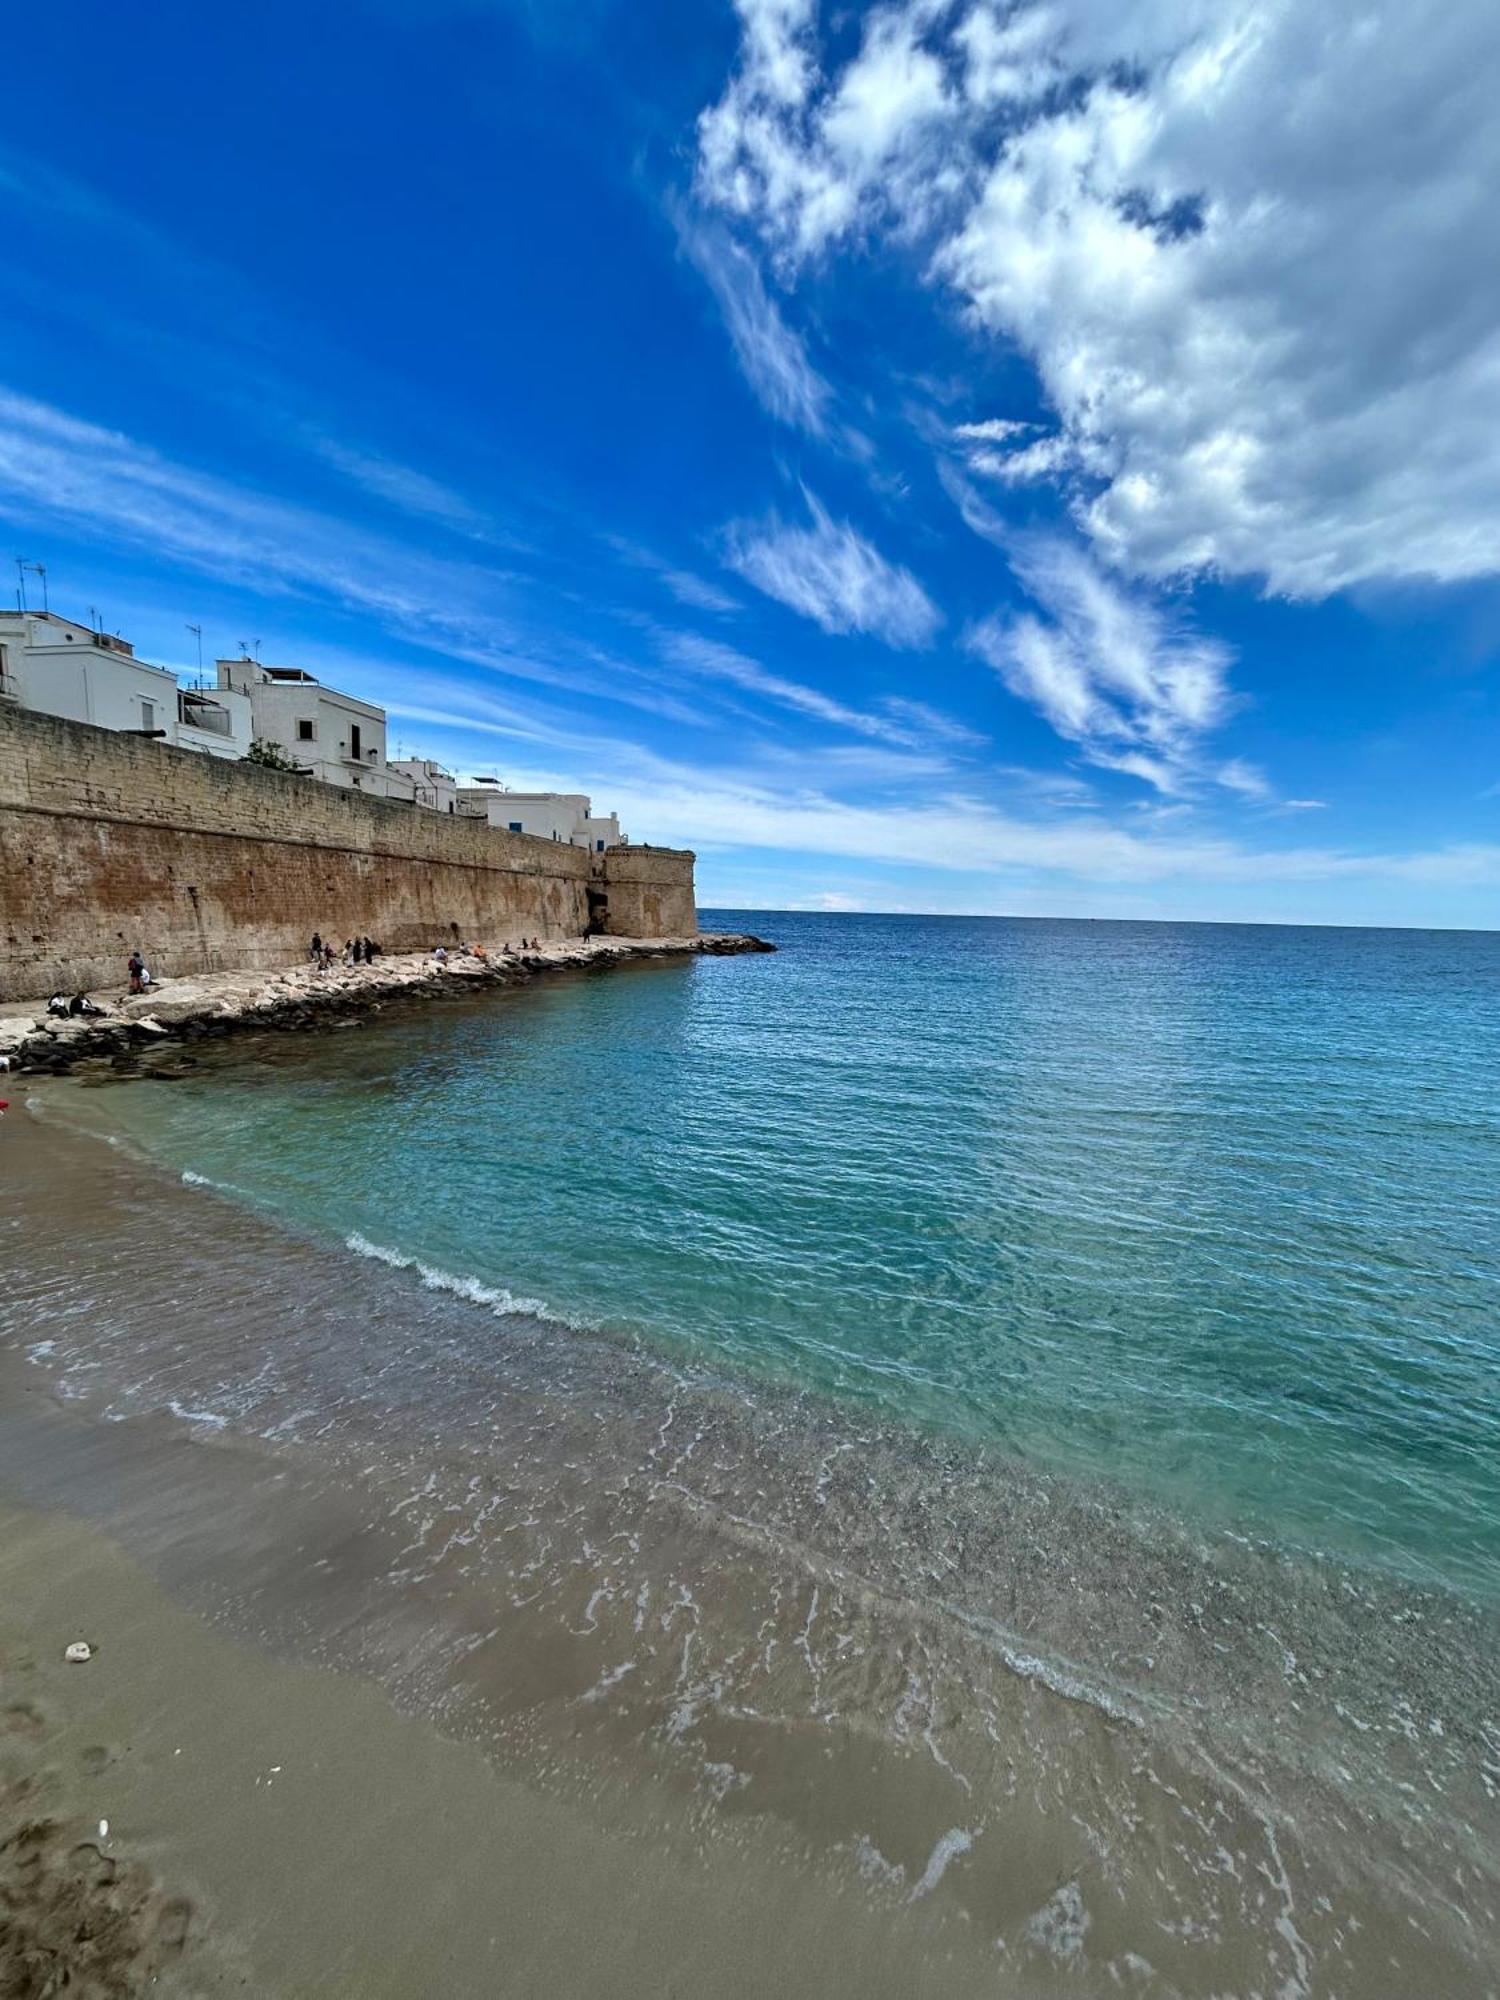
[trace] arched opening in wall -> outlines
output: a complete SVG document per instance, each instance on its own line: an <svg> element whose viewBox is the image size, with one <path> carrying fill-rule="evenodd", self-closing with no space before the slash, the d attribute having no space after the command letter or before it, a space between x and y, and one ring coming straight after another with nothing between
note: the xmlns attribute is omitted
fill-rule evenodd
<svg viewBox="0 0 1500 2000"><path fill-rule="evenodd" d="M607 930L608 920L608 893L602 888L589 885L586 890L587 910L586 936L604 935Z"/></svg>

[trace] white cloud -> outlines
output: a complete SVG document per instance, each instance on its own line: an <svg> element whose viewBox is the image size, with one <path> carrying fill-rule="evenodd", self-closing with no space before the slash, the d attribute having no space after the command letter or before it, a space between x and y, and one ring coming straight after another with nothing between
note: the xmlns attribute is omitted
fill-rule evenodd
<svg viewBox="0 0 1500 2000"><path fill-rule="evenodd" d="M505 675L695 723L702 720L628 662L561 659L554 624L542 640L527 626L521 578L481 563L430 555L312 508L249 489L168 459L123 433L90 423L47 404L0 390L0 516L58 525L163 557L263 597L322 600L373 618L388 634Z"/></svg>
<svg viewBox="0 0 1500 2000"><path fill-rule="evenodd" d="M836 634L869 633L898 649L930 645L943 619L910 571L891 563L847 522L836 522L809 493L810 528L786 526L774 517L760 526L737 525L728 532L726 560L755 587Z"/></svg>
<svg viewBox="0 0 1500 2000"><path fill-rule="evenodd" d="M662 646L668 658L689 670L727 681L744 690L759 695L783 707L877 741L910 748L917 740L911 729L885 717L858 711L826 694L772 672L742 652L723 643L691 633L664 633Z"/></svg>
<svg viewBox="0 0 1500 2000"><path fill-rule="evenodd" d="M638 543L618 534L606 534L603 538L607 545L628 564L656 575L677 601L696 609L726 614L742 609L737 599L714 583L693 572L682 569Z"/></svg>
<svg viewBox="0 0 1500 2000"><path fill-rule="evenodd" d="M1263 802L1273 797L1273 788L1264 773L1257 767L1241 758L1234 758L1219 766L1213 775L1219 785L1252 801Z"/></svg>
<svg viewBox="0 0 1500 2000"><path fill-rule="evenodd" d="M744 0L740 66L699 127L699 194L758 227L789 273L810 256L883 236L926 248L931 281L949 287L975 328L1030 355L1060 428L1056 453L1024 457L1010 476L1059 476L1081 524L1108 558L1145 577L1208 571L1261 578L1275 592L1314 597L1370 579L1458 580L1500 571L1500 260L1488 253L1500 152L1492 82L1500 66L1500 7L1297 6L1292 0L1024 0L896 1L871 13L860 48L840 66L820 44L811 4Z"/></svg>
<svg viewBox="0 0 1500 2000"><path fill-rule="evenodd" d="M432 521L478 539L492 539L493 531L483 515L462 497L427 474L380 455L355 448L327 436L316 435L312 443L317 453L355 484L406 513Z"/></svg>
<svg viewBox="0 0 1500 2000"><path fill-rule="evenodd" d="M732 613L740 608L737 599L695 573L669 567L661 572L663 581L677 601L693 608L720 613Z"/></svg>
<svg viewBox="0 0 1500 2000"><path fill-rule="evenodd" d="M961 442L993 445L1011 442L1035 429L1036 425L1025 421L1003 418L995 418L963 423L953 427L952 437Z"/></svg>
<svg viewBox="0 0 1500 2000"><path fill-rule="evenodd" d="M682 228L680 234L684 247L713 290L742 371L761 404L778 420L818 436L824 432L831 388L810 364L803 344L784 319L751 255L721 230Z"/></svg>
<svg viewBox="0 0 1500 2000"><path fill-rule="evenodd" d="M1200 741L1228 711L1228 651L1220 644L1172 623L1157 607L1119 587L1084 551L1054 537L1015 542L1011 562L1021 583L1046 613L984 620L967 635L971 648L999 673L1012 692L1035 706L1062 737L1079 745L1090 762L1141 778L1164 793L1178 792L1191 777ZM1232 764L1220 768L1220 782L1245 792L1252 781L1249 766Z"/></svg>

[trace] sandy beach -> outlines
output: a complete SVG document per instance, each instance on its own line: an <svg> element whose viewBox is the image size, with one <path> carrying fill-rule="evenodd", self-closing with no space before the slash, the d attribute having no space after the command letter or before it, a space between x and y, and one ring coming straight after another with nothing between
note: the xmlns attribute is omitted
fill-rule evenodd
<svg viewBox="0 0 1500 2000"><path fill-rule="evenodd" d="M5 1507L0 1514L0 1991L8 1996L230 1993L358 1995L727 1992L859 1990L891 1993L954 1990L892 1926L859 1916L818 1880L780 1876L776 1927L764 1926L765 1881L747 1856L687 1854L639 1835L603 1833L587 1813L536 1793L348 1676L287 1665L228 1637L168 1595L108 1536L65 1513ZM86 1667L63 1663L63 1645L89 1631L97 1650Z"/></svg>
<svg viewBox="0 0 1500 2000"><path fill-rule="evenodd" d="M245 1993L367 1996L551 1994L945 1993L989 1990L987 1953L947 1911L872 1906L859 1884L793 1839L708 1834L702 1810L589 1756L594 1711L584 1704L564 1738L526 1752L473 1701L414 1711L423 1658L442 1637L444 1588L388 1584L394 1544L358 1494L204 1423L108 1421L28 1360L9 1315L0 1389L0 1994ZM7 1226L25 1230L66 1183L83 1205L106 1197L116 1161L25 1118L7 1121L6 1185L30 1190L8 1206ZM501 1645L483 1652L481 1681L503 1702L569 1673L567 1662ZM361 1652L404 1662L405 1698L346 1665ZM569 1732L584 1738L575 1769L557 1766ZM87 1664L67 1664L64 1648L82 1638L93 1648Z"/></svg>

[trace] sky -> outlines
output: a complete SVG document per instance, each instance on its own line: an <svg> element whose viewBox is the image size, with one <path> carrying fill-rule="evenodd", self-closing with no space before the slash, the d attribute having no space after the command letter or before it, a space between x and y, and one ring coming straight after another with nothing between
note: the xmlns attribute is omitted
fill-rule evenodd
<svg viewBox="0 0 1500 2000"><path fill-rule="evenodd" d="M700 901L713 906L1500 927L1500 110L1500 7L1313 0L903 0L866 10L783 0L393 0L239 9L60 1L29 15L0 133L0 557L45 562L53 608L102 623L178 671L247 645L387 707L392 747L521 788L586 790L636 838L696 848Z"/></svg>

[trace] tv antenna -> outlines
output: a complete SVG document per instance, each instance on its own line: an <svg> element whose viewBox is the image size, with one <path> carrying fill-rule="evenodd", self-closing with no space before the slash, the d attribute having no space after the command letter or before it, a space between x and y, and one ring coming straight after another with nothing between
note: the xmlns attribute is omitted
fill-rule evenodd
<svg viewBox="0 0 1500 2000"><path fill-rule="evenodd" d="M197 653L197 685L201 691L203 685L203 659L202 642L203 638L201 624L187 623L185 629L195 636Z"/></svg>
<svg viewBox="0 0 1500 2000"><path fill-rule="evenodd" d="M16 563L18 578L18 592L19 608L24 612L29 608L26 601L25 577L27 573L35 574L41 582L44 616L50 613L46 567L43 563L26 561L18 557Z"/></svg>

